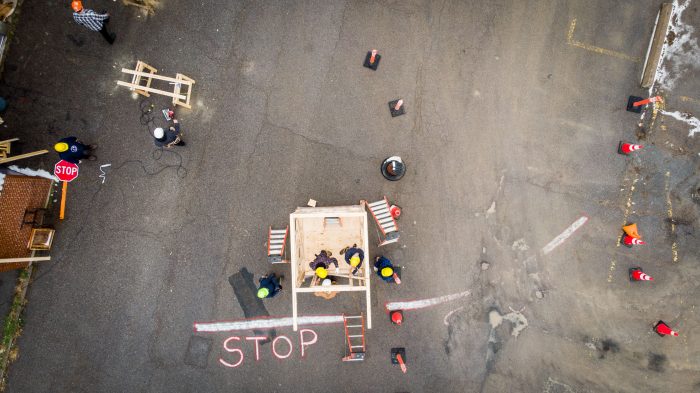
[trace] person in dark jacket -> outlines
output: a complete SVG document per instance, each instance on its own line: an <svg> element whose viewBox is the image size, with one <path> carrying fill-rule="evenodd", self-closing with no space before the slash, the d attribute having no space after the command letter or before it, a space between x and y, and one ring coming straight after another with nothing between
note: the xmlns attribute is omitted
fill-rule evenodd
<svg viewBox="0 0 700 393"><path fill-rule="evenodd" d="M309 263L309 265L319 278L324 279L328 276L328 269L332 263L336 268L336 274L340 268L338 262L336 258L331 258L328 251L322 249L321 251L312 262Z"/></svg>
<svg viewBox="0 0 700 393"><path fill-rule="evenodd" d="M86 158L91 161L97 159L91 152L96 149L98 145L86 145L82 143L75 137L71 136L72 137L67 137L60 140L54 145L54 150L58 152L60 159L76 164L80 163L82 159Z"/></svg>
<svg viewBox="0 0 700 393"><path fill-rule="evenodd" d="M177 119L173 119L173 125L164 130L163 128L156 128L153 133L155 145L159 147L171 148L173 146L183 146L186 144L182 139L182 135L180 129L180 124Z"/></svg>
<svg viewBox="0 0 700 393"><path fill-rule="evenodd" d="M273 272L271 274L264 276L259 279L259 287L257 293L257 297L262 299L267 298L272 298L278 294L282 290L282 286L280 284L280 278L277 278Z"/></svg>
<svg viewBox="0 0 700 393"><path fill-rule="evenodd" d="M386 282L389 283L395 282L394 278L394 274L395 274L393 265L390 260L382 256L378 256L375 258L374 269L375 271L380 278Z"/></svg>
<svg viewBox="0 0 700 393"><path fill-rule="evenodd" d="M353 269L351 274L354 275L358 272L364 260L364 251L355 244L351 247L347 247L339 252L344 255L346 263L350 265Z"/></svg>

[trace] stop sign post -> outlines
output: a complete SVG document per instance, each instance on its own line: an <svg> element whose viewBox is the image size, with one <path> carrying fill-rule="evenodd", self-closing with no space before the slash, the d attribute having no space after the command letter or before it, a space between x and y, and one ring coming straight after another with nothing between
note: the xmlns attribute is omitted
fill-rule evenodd
<svg viewBox="0 0 700 393"><path fill-rule="evenodd" d="M61 160L55 164L54 170L54 174L57 178L63 182L62 189L62 194L59 218L64 220L66 198L67 190L67 183L77 178L79 171L78 165L64 160Z"/></svg>

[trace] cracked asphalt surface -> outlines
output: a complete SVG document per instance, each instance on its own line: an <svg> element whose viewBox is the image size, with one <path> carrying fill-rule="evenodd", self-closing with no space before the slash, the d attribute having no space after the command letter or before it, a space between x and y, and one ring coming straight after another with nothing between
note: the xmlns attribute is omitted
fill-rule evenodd
<svg viewBox="0 0 700 393"><path fill-rule="evenodd" d="M58 138L72 134L100 146L96 163L82 163L79 180L70 184L66 220L58 224L52 262L40 266L30 290L18 360L9 369L8 392L207 392L211 391L340 392L584 392L693 391L700 389L697 304L698 220L698 137L688 137L688 125L648 112L644 120L624 110L627 96L648 94L637 87L643 64L568 45L570 20L577 18L575 40L640 58L644 57L659 4L615 1L290 1L266 2L213 0L205 4L168 0L149 18L116 2L98 3L110 11L117 41L111 48L98 36L75 25L65 1L26 2L5 66L0 92L11 101L5 120L28 147L50 146ZM317 326L318 341L300 358L297 332L277 328L295 344L290 359L274 360L267 343L256 363L252 343L240 341L246 360L236 369L223 367L218 359L235 360L221 345L228 336L252 336L253 332L194 335L192 322L241 319L244 314L227 279L244 268L258 276L273 270L284 274L285 266L270 267L265 258L266 227L287 224L289 213L312 197L325 207L386 196L403 207L400 242L369 254L382 253L404 267L401 287L372 282L374 328L367 333L368 357L363 363L343 364L343 331L339 326ZM140 59L167 75L182 73L196 80L192 110L178 109L187 147L158 152L141 120L140 99L114 83ZM472 295L455 302L409 313L400 329L390 325L381 308L385 301L428 298L468 290ZM655 86L674 110L700 111L696 102L680 99L698 91L697 66L684 66L676 84ZM302 297L300 315L358 311L359 295L338 296L332 301ZM623 222L636 221L649 245L629 250L616 244ZM389 183L380 176L379 162L398 153L409 169L402 181ZM529 325L514 338L509 321L493 328L487 316L492 309L504 314L520 310ZM564 243L546 255L541 249L583 215L590 219ZM264 304L270 315L291 315L291 294L286 291ZM619 139L636 140L638 134L648 147L628 159L614 153ZM389 364L390 347L406 346L408 374ZM682 332L679 338L658 338L650 327L661 318ZM656 279L651 283L628 283L627 268L640 265ZM366 51L374 48L383 56L377 72L361 67ZM404 98L407 115L391 118L386 103ZM56 157L47 154L21 164L51 169ZM690 3L681 20L692 26L700 22L695 3ZM149 100L158 112L169 100L154 96ZM102 185L98 165L112 163Z"/></svg>

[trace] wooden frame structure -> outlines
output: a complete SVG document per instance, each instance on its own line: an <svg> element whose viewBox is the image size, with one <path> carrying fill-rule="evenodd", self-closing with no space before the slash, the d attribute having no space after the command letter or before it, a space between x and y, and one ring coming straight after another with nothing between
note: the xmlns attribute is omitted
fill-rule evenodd
<svg viewBox="0 0 700 393"><path fill-rule="evenodd" d="M14 138L6 140L0 141L0 164L4 164L9 162L48 153L48 150L40 150L28 153L26 153L14 156L9 156L11 151L11 143L19 140L19 138Z"/></svg>
<svg viewBox="0 0 700 393"><path fill-rule="evenodd" d="M291 256L292 318L294 332L298 327L298 295L302 293L312 293L322 291L344 292L365 291L366 304L367 328L371 330L371 302L370 285L371 259L369 253L368 230L368 216L362 204L352 206L326 207L299 207L290 216L290 239L289 248ZM321 250L330 250L338 260L339 268L336 273L334 265L329 270L329 278L346 281L346 284L338 284L323 288L313 272L308 265ZM356 276L351 275L351 268L339 253L340 249L355 244L364 251L365 257Z"/></svg>
<svg viewBox="0 0 700 393"><path fill-rule="evenodd" d="M33 251L40 250L50 250L54 238L55 230L50 228L34 228L31 233L30 238L28 242L28 248Z"/></svg>
<svg viewBox="0 0 700 393"><path fill-rule="evenodd" d="M190 100L193 85L196 81L183 74L177 73L175 78L163 76L157 74L157 69L149 65L142 61L138 60L134 70L123 68L121 71L132 76L131 82L117 81L117 85L127 87L139 94L149 97L151 93L167 96L172 98L172 102L174 106L179 105L191 109ZM151 84L154 79L164 81L174 85L172 92L151 87ZM181 91L184 85L186 87L185 91Z"/></svg>

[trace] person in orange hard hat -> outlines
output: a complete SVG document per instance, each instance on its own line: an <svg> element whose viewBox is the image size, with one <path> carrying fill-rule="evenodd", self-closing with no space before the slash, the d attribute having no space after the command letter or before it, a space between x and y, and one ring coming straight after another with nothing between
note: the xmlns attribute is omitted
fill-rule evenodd
<svg viewBox="0 0 700 393"><path fill-rule="evenodd" d="M70 7L74 10L73 17L75 22L85 27L90 30L100 32L101 34L110 45L114 43L116 35L108 32L106 27L110 17L109 13L98 13L90 9L84 8L82 2L78 0L73 0Z"/></svg>

